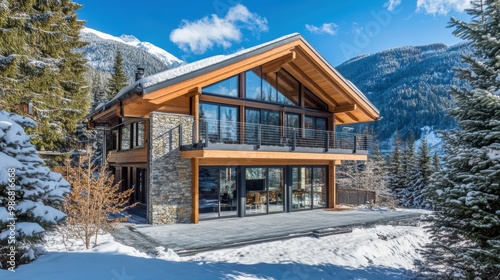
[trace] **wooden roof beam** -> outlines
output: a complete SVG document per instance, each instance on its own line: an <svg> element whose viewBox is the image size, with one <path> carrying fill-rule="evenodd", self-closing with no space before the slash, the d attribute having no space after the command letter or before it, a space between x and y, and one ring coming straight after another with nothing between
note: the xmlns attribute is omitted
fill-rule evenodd
<svg viewBox="0 0 500 280"><path fill-rule="evenodd" d="M291 62L291 61L295 60L296 56L296 52L294 51L290 51L292 52L282 57L262 65L262 72L267 74L268 73L273 73L278 71L284 65Z"/></svg>
<svg viewBox="0 0 500 280"><path fill-rule="evenodd" d="M350 118L356 122L359 122L359 119L353 115L353 114L349 112L345 112L346 115Z"/></svg>
<svg viewBox="0 0 500 280"><path fill-rule="evenodd" d="M298 48L297 49L302 58L306 60L323 78L327 81L341 94L348 100L350 104L351 104L355 103L354 99L346 93L344 89L343 89L338 85L336 81L335 81L327 74L324 71L314 60L314 59L309 56L306 51Z"/></svg>
<svg viewBox="0 0 500 280"><path fill-rule="evenodd" d="M345 105L337 107L334 108L334 113L340 113L351 112L357 110L357 104L347 104L349 105Z"/></svg>

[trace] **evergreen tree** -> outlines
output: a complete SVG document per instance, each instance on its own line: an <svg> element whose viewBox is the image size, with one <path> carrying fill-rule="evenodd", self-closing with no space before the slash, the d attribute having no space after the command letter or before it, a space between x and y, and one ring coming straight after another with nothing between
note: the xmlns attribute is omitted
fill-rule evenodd
<svg viewBox="0 0 500 280"><path fill-rule="evenodd" d="M439 156L437 152L435 152L433 158L432 163L433 169L433 173L439 172L441 170L440 165L440 161Z"/></svg>
<svg viewBox="0 0 500 280"><path fill-rule="evenodd" d="M125 73L123 69L123 59L120 51L118 51L115 60L113 69L113 73L108 81L107 96L107 100L109 100L113 98L120 90L126 86L127 86L129 79L127 75Z"/></svg>
<svg viewBox="0 0 500 280"><path fill-rule="evenodd" d="M96 130L89 130L86 123L79 123L76 130L76 135L75 139L76 141L72 146L76 149L82 150L87 147L91 147L91 149L95 151L92 155L92 162L99 167L102 160L102 145L101 140L104 136L104 131ZM89 68L86 77L90 86L91 105L89 112L93 111L104 102L108 101L106 90L106 79L103 73Z"/></svg>
<svg viewBox="0 0 500 280"><path fill-rule="evenodd" d="M400 179L402 171L401 162L401 143L398 132L396 132L394 143L394 148L390 156L389 160L388 175L388 179L389 189L393 196L396 201L396 204L400 205L400 197L398 197L398 190L400 189L401 183Z"/></svg>
<svg viewBox="0 0 500 280"><path fill-rule="evenodd" d="M69 183L63 179L61 175L51 171L43 165L43 161L38 155L36 149L30 142L30 137L26 135L24 128L32 128L36 125L33 120L0 110L0 249L0 267L6 268L13 267L31 260L36 257L36 252L30 247L34 242L39 241L44 230L52 226L65 217L65 213L56 209L61 207L64 199L63 195L69 192ZM9 243L10 229L8 225L15 219L16 244ZM5 258L10 251L10 246L16 246L15 263L9 263L10 259ZM11 185L9 178L14 178L15 182Z"/></svg>
<svg viewBox="0 0 500 280"><path fill-rule="evenodd" d="M424 203L424 199L423 190L428 187L430 182L430 178L433 173L432 165L426 138L424 137L421 142L414 167L409 174L410 178L410 182L408 184L408 193L409 197L408 202L408 207L415 208L421 208Z"/></svg>
<svg viewBox="0 0 500 280"><path fill-rule="evenodd" d="M454 86L450 91L457 105L449 112L458 121L460 128L445 134L445 155L443 169L435 175L431 186L425 190L432 199L436 212L430 231L433 235L431 247L425 252L426 262L425 272L437 278L497 279L500 274L500 152L500 40L500 0L473 1L472 6L467 12L471 15L470 22L465 22L452 18L451 26L455 28L454 34L463 39L471 41L474 53L463 58L468 67L455 70L460 79L468 80L468 86L458 88Z"/></svg>
<svg viewBox="0 0 500 280"><path fill-rule="evenodd" d="M414 137L412 133L411 134L409 140L405 143L401 158L401 170L399 178L399 187L397 191L397 195L400 201L400 205L411 208L414 204L413 199L413 195L408 187L411 183L412 175L416 167L415 156L415 152Z"/></svg>
<svg viewBox="0 0 500 280"><path fill-rule="evenodd" d="M84 22L77 19L76 11L82 6L69 0L53 1L32 1L4 0L0 6L0 81L2 85L0 92L0 107L20 114L31 115L37 123L36 128L27 128L27 132L36 136L31 140L39 149L44 150L63 151L68 149L70 137L75 130L77 121L87 113L88 107L88 99L86 85L83 76L86 70L83 54L75 50L85 45L80 39L80 30L83 26Z"/></svg>

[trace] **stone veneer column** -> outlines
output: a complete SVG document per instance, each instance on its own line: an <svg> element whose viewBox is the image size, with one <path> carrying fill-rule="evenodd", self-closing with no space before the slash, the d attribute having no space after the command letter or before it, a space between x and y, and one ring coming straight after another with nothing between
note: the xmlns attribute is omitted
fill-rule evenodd
<svg viewBox="0 0 500 280"><path fill-rule="evenodd" d="M191 223L192 207L192 164L191 159L180 158L179 135L179 125L182 124L183 130L183 143L186 144L190 143L192 139L192 128L194 121L194 117L189 115L171 114L156 112L150 114L150 132L149 175L148 202L148 219L151 224Z"/></svg>

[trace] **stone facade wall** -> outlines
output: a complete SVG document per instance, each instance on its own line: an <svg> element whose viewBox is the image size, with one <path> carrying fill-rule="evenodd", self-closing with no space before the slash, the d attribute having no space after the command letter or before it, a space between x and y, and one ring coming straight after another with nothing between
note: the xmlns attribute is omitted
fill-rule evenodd
<svg viewBox="0 0 500 280"><path fill-rule="evenodd" d="M179 125L181 124L183 128L183 143L186 144L192 140L192 128L194 121L193 116L154 112L150 114L151 144L150 149L149 184L148 219L151 224L191 223L192 209L192 163L191 159L185 159L180 157L179 141Z"/></svg>

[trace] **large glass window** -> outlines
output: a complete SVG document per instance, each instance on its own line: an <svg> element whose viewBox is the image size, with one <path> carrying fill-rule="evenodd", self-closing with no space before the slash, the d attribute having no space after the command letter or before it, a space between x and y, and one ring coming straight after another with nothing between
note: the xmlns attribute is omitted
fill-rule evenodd
<svg viewBox="0 0 500 280"><path fill-rule="evenodd" d="M299 101L299 89L300 87L299 82L288 73L282 69L278 73L278 94L277 98L278 98L277 102L282 104L291 105L296 105L300 104Z"/></svg>
<svg viewBox="0 0 500 280"><path fill-rule="evenodd" d="M123 150L127 150L131 148L131 125L124 125L126 126L122 126L120 130L120 149Z"/></svg>
<svg viewBox="0 0 500 280"><path fill-rule="evenodd" d="M260 131L260 139L262 145L278 145L280 137L280 113L276 111L260 109L247 108L245 113L246 117L246 125L245 129L246 141L249 144L257 144L259 140L259 129Z"/></svg>
<svg viewBox="0 0 500 280"><path fill-rule="evenodd" d="M281 70L276 73L271 73L267 74L261 72L261 68L257 67L245 73L245 82L246 98L251 99L294 106L299 106L299 90L300 86L297 80L295 79L289 74L283 70Z"/></svg>
<svg viewBox="0 0 500 280"><path fill-rule="evenodd" d="M328 105L325 103L308 89L306 88L305 87L304 96L304 107L306 108L324 111L328 111Z"/></svg>
<svg viewBox="0 0 500 280"><path fill-rule="evenodd" d="M205 136L205 128L207 131L208 139L210 143L236 143L238 140L238 107L207 103L200 103L200 117L202 120L202 126L200 130L202 136Z"/></svg>
<svg viewBox="0 0 500 280"><path fill-rule="evenodd" d="M259 100L264 100L262 93L262 83L260 67L258 67L246 72L245 73L245 90L246 98L250 99Z"/></svg>
<svg viewBox="0 0 500 280"><path fill-rule="evenodd" d="M145 127L144 122L138 122L133 124L132 123L133 130L132 135L133 133L133 141L132 146L135 147L143 147L144 145L144 131Z"/></svg>
<svg viewBox="0 0 500 280"><path fill-rule="evenodd" d="M202 91L204 93L221 95L234 97L238 97L238 76L235 76L216 83L203 88Z"/></svg>
<svg viewBox="0 0 500 280"><path fill-rule="evenodd" d="M309 116L305 116L304 122L305 130L305 136L309 138L321 138L321 135L325 132L321 132L327 130L327 118Z"/></svg>
<svg viewBox="0 0 500 280"><path fill-rule="evenodd" d="M237 198L236 175L236 168L200 168L199 173L199 211L200 219L217 218L227 216L237 216Z"/></svg>

